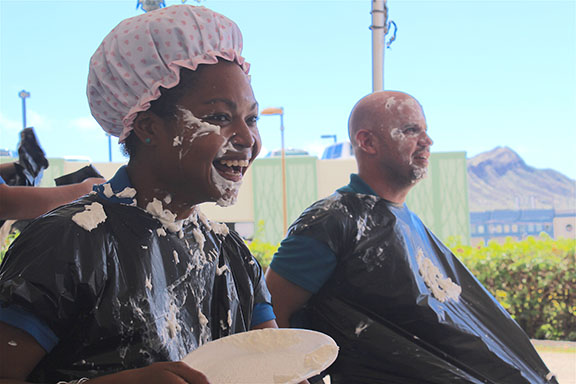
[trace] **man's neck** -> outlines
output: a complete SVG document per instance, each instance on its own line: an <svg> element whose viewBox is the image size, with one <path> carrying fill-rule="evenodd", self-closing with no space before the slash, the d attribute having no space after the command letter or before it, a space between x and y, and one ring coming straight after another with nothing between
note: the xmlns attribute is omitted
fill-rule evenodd
<svg viewBox="0 0 576 384"><path fill-rule="evenodd" d="M363 181L379 196L384 199L396 204L402 204L404 203L409 192L416 183L400 183L387 180L383 178L372 175L368 172L363 172L360 170L358 174Z"/></svg>

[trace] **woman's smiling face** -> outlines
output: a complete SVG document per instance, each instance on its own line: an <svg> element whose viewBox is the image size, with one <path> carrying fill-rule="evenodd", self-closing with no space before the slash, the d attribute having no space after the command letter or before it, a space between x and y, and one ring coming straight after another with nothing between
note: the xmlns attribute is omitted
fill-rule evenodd
<svg viewBox="0 0 576 384"><path fill-rule="evenodd" d="M165 119L166 128L158 141L155 155L158 156L154 173L159 191L169 194L174 198L187 204L194 205L212 200L224 206L235 203L242 179L248 167L258 154L262 145L257 127L258 107L248 77L237 64L221 60L218 64L201 66L191 88L177 101L176 118Z"/></svg>

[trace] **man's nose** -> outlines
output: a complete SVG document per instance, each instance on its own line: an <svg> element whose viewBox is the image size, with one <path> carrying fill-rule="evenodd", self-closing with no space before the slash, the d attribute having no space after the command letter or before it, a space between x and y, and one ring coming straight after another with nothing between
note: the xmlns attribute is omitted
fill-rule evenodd
<svg viewBox="0 0 576 384"><path fill-rule="evenodd" d="M433 141L427 133L428 132L424 132L420 137L419 144L422 146L431 146L433 145Z"/></svg>

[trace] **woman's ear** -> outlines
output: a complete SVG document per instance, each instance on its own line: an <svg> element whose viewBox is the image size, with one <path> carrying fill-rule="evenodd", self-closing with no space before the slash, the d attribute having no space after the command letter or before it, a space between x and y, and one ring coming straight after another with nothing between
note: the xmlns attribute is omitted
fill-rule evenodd
<svg viewBox="0 0 576 384"><path fill-rule="evenodd" d="M366 153L366 154L373 155L377 153L377 141L375 135L370 131L365 129L361 129L356 132L355 138L357 145L358 149L359 149Z"/></svg>
<svg viewBox="0 0 576 384"><path fill-rule="evenodd" d="M154 145L158 143L158 139L164 134L166 129L164 121L159 116L152 112L148 111L143 111L138 114L134 121L133 126L134 133L144 145Z"/></svg>

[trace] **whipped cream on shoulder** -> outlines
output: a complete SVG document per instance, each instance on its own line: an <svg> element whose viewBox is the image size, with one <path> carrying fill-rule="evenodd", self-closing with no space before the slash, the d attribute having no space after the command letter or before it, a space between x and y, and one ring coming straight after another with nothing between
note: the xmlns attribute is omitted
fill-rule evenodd
<svg viewBox="0 0 576 384"><path fill-rule="evenodd" d="M98 202L94 202L94 203L84 206L84 211L75 214L72 219L76 224L90 232L97 227L101 223L105 221L107 217L102 205Z"/></svg>

